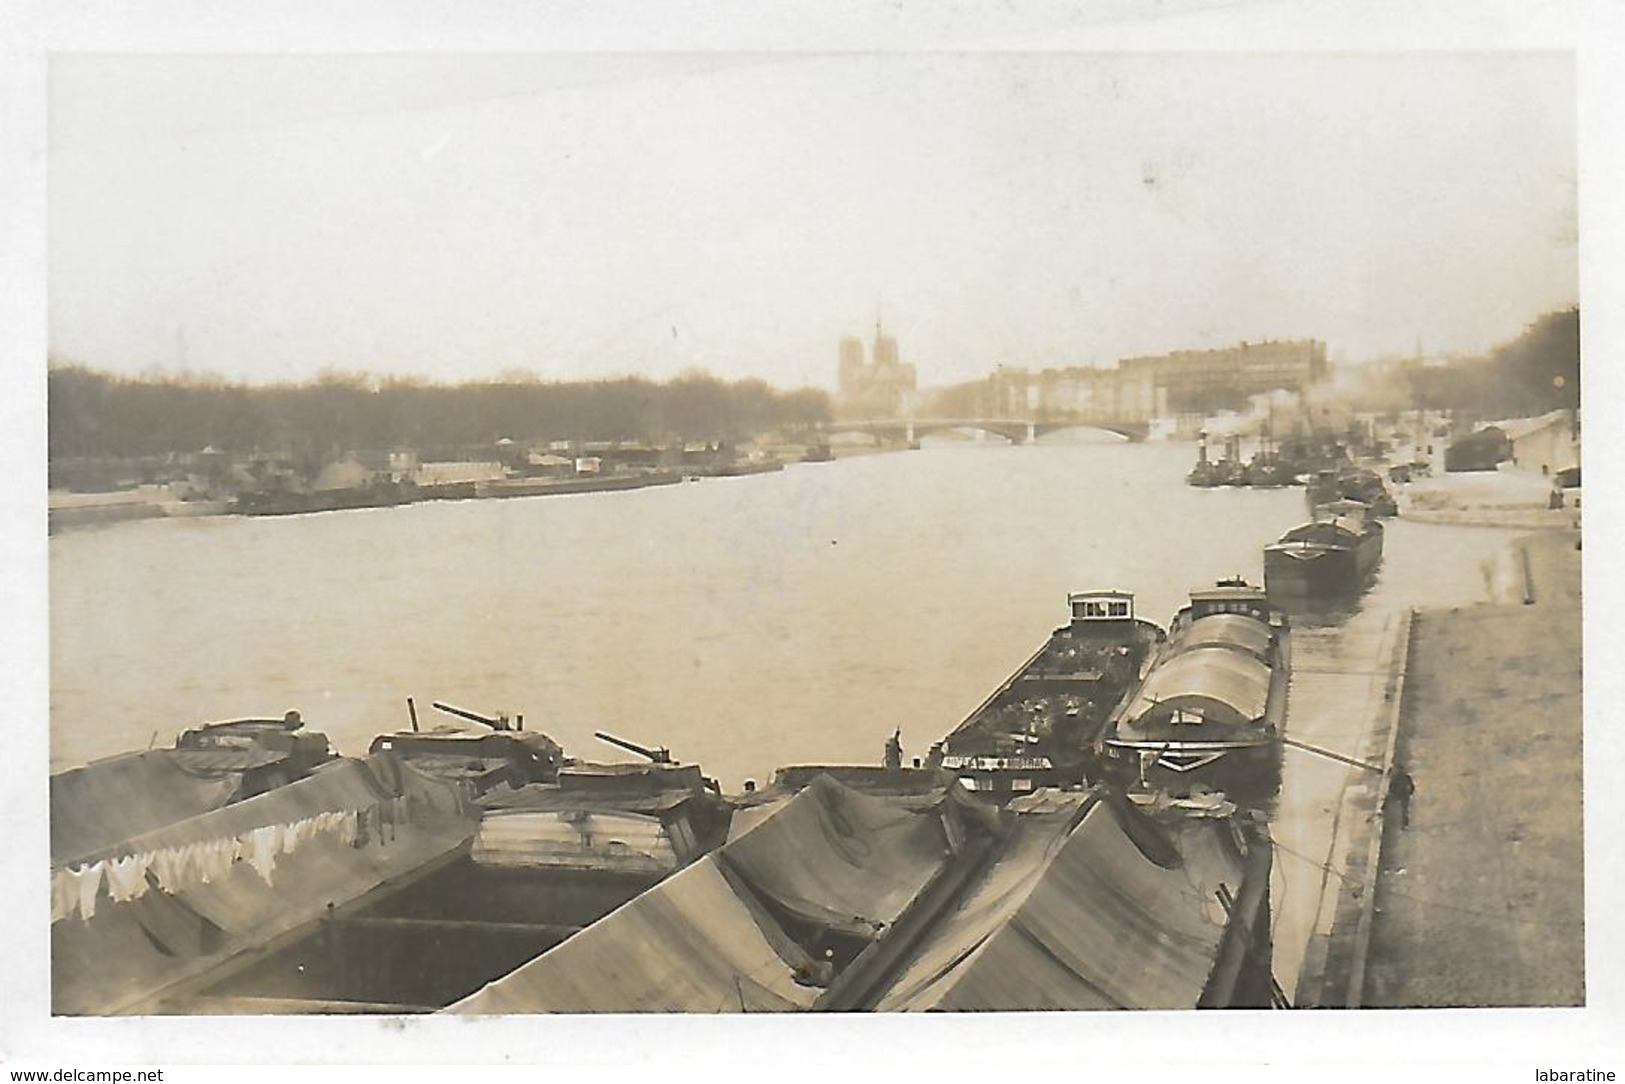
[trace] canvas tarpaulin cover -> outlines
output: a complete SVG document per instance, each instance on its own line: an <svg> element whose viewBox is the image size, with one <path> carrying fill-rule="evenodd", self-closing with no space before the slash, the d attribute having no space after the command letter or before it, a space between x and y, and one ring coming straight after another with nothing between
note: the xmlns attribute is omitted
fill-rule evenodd
<svg viewBox="0 0 1625 1084"><path fill-rule="evenodd" d="M1127 714L1136 723L1123 727L1124 736L1134 736L1131 731L1180 709L1194 709L1213 721L1240 725L1262 717L1268 704L1271 670L1266 664L1250 656L1221 647L1202 647L1177 654L1150 674Z"/></svg>
<svg viewBox="0 0 1625 1084"><path fill-rule="evenodd" d="M241 783L238 774L200 775L186 770L169 750L158 750L124 754L54 775L50 778L50 827L51 861L53 868L103 854L131 837L158 829L226 805Z"/></svg>
<svg viewBox="0 0 1625 1084"><path fill-rule="evenodd" d="M947 855L947 839L939 816L926 815L840 785L825 775L768 818L727 844L719 858L764 896L798 918L844 932L871 933L893 922L941 867Z"/></svg>
<svg viewBox="0 0 1625 1084"><path fill-rule="evenodd" d="M795 983L790 963L777 952L761 917L744 901L714 863L708 860L692 865L546 953L452 1007L460 1013L785 1011L809 1007L820 991Z"/></svg>
<svg viewBox="0 0 1625 1084"><path fill-rule="evenodd" d="M1241 878L1241 860L1228 844L1223 825L1201 822L1181 828L1177 849L1181 859L1172 869L1150 860L1124 829L1120 813L1105 801L1094 801L1081 819L1064 811L1021 815L992 869L934 929L875 1005L882 1011L1149 1009L1195 1008L1212 971L1226 923L1225 911L1216 894L1221 883L1236 892Z"/></svg>
<svg viewBox="0 0 1625 1084"><path fill-rule="evenodd" d="M418 805L407 819L348 843L336 833L319 833L288 854L279 855L270 884L245 861L234 862L223 874L172 895L154 888L133 901L99 906L93 918L52 923L52 1008L54 1013L101 1014L154 1009L144 1002L181 978L198 973L320 917L330 904L341 907L391 879L410 874L462 847L476 825Z"/></svg>
<svg viewBox="0 0 1625 1084"><path fill-rule="evenodd" d="M112 851L146 858L186 856L180 885L164 889L162 875L136 898L120 902L103 896L93 913L52 923L52 1010L61 1013L104 1013L121 1011L183 975L258 945L323 913L328 904L341 905L462 845L478 822L441 810L420 793L399 796L398 763L383 753L364 760L338 760L289 785L119 841ZM234 845L263 831L303 827L300 839L283 832L274 852L257 869L250 854L233 859ZM316 823L336 821L355 830L311 830Z"/></svg>
<svg viewBox="0 0 1625 1084"><path fill-rule="evenodd" d="M918 808L858 792L822 776L725 845L554 948L453 1006L460 1013L785 1011L809 1008L822 990L796 982L796 971L810 961L772 912L825 928L872 935L895 920L949 859L942 808Z"/></svg>
<svg viewBox="0 0 1625 1084"><path fill-rule="evenodd" d="M396 790L379 777L388 773L381 757L375 756L364 761L342 758L316 768L310 776L243 801L149 832L126 837L116 849L122 853L137 853L181 846L194 842L236 837L264 826L295 822L322 812L363 810L395 796Z"/></svg>
<svg viewBox="0 0 1625 1084"><path fill-rule="evenodd" d="M1229 647L1245 651L1261 660L1268 658L1272 635L1267 626L1249 617L1237 614L1219 613L1197 619L1179 636L1178 643L1181 651L1204 647Z"/></svg>

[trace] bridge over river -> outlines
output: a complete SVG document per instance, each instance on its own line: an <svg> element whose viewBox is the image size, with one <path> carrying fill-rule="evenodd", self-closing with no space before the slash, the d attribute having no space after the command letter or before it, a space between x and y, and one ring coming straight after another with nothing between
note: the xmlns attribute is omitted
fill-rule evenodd
<svg viewBox="0 0 1625 1084"><path fill-rule="evenodd" d="M825 431L830 434L847 433L867 433L884 442L910 443L924 436L949 431L978 430L999 435L1017 444L1029 443L1047 434L1070 429L1091 429L1115 433L1131 441L1144 441L1147 437L1150 425L1144 421L1084 418L1049 417L1043 418L977 417L965 418L918 417L909 419L883 419L838 421L829 424Z"/></svg>

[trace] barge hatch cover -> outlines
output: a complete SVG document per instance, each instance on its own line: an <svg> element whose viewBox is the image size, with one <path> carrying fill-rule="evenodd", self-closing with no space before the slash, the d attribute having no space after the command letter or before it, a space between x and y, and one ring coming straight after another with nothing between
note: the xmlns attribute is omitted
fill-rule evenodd
<svg viewBox="0 0 1625 1084"><path fill-rule="evenodd" d="M828 933L867 943L889 927L951 859L944 821L957 814L945 802L923 809L900 809L897 803L860 793L825 776L771 809L745 833L547 952L448 1009L456 1013L625 1012L750 1012L806 1010L823 994L822 986L800 981L817 965L802 942Z"/></svg>
<svg viewBox="0 0 1625 1084"><path fill-rule="evenodd" d="M1012 837L986 877L972 889L959 909L940 924L874 1007L882 1011L1188 1009L1198 1006L1213 970L1228 920L1218 887L1238 892L1245 870L1223 824L1196 821L1178 826L1179 865L1169 869L1151 862L1125 831L1110 803L1100 800L1069 830L1076 817L1063 812L1021 815Z"/></svg>

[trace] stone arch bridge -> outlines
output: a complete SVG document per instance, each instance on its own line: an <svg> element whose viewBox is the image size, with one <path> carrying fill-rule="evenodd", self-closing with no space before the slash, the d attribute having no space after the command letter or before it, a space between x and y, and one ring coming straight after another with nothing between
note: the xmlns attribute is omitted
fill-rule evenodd
<svg viewBox="0 0 1625 1084"><path fill-rule="evenodd" d="M1029 443L1046 434L1063 430L1085 428L1115 433L1130 441L1145 441L1149 428L1148 423L1141 421L1078 419L976 418L915 418L836 421L824 426L825 434L862 433L871 435L884 443L910 443L927 435L954 430L978 430L1002 436L1016 444Z"/></svg>

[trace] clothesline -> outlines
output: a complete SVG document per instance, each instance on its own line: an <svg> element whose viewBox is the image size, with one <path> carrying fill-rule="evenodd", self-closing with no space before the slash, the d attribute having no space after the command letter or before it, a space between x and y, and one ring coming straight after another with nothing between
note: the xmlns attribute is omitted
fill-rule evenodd
<svg viewBox="0 0 1625 1084"><path fill-rule="evenodd" d="M245 862L270 886L278 857L291 854L309 840L322 835L334 836L345 845L364 846L393 835L393 826L404 817L407 802L403 797L394 797L362 809L323 812L288 823L266 825L235 836L172 847L52 871L52 922L77 916L87 921L94 916L99 900L105 898L117 903L138 899L154 886L171 896L229 875L237 862Z"/></svg>

